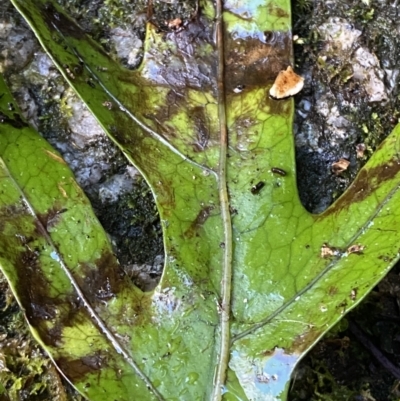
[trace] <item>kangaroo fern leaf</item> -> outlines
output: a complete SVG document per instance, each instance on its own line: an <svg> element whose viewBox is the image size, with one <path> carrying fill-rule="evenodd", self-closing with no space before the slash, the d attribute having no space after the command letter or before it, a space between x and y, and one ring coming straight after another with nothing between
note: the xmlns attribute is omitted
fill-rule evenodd
<svg viewBox="0 0 400 401"><path fill-rule="evenodd" d="M111 138L142 173L153 191L163 225L166 262L161 282L153 292L145 293L134 287L124 275L112 255L106 237L61 159L31 129L16 126L17 118L6 111L4 100L0 99L4 119L0 127L0 154L4 189L0 196L3 224L0 240L0 263L17 296L32 330L64 374L88 400L285 400L292 369L309 348L350 309L354 307L383 276L399 257L400 196L399 127L385 140L343 196L323 214L311 215L302 207L297 194L292 130L293 100L274 100L267 95L276 75L292 63L290 0L200 0L198 14L179 31L161 33L148 23L144 59L138 70L129 70L116 63L67 16L54 0L12 0L70 85L76 90ZM30 153L50 155L36 165L23 163ZM25 279L29 271L34 280Z"/></svg>

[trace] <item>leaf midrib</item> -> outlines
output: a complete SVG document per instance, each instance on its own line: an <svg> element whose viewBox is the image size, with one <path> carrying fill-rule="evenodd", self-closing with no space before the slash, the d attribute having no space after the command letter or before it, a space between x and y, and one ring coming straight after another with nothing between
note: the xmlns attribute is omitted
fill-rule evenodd
<svg viewBox="0 0 400 401"><path fill-rule="evenodd" d="M230 351L230 326L231 304L232 280L233 242L232 241L232 225L229 204L229 200L227 180L227 165L228 135L226 111L225 91L224 80L225 82L224 61L224 30L222 14L223 10L222 0L217 0L216 5L215 30L216 32L217 72L218 112L220 137L220 148L218 174L218 188L224 237L223 241L224 245L222 264L220 316L220 347L217 358L217 365L215 374L213 391L211 399L214 401L220 401L222 398L222 388L225 383L228 366Z"/></svg>

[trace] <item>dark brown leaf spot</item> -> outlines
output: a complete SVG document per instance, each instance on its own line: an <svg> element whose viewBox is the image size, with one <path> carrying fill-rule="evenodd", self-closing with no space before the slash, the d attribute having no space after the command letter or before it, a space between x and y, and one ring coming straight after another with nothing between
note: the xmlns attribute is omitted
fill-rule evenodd
<svg viewBox="0 0 400 401"><path fill-rule="evenodd" d="M328 290L328 295L333 296L337 294L338 292L338 288L335 286L330 286Z"/></svg>
<svg viewBox="0 0 400 401"><path fill-rule="evenodd" d="M59 330L55 328L53 332L49 332L46 326L46 321L55 319L57 315L56 311L59 300L55 299L49 297L50 283L46 280L42 271L39 259L40 255L38 251L33 251L26 245L26 250L22 252L16 262L16 266L18 277L16 284L16 288L20 302L25 311L25 315L30 324L38 331L45 344L52 345L58 343L61 339Z"/></svg>
<svg viewBox="0 0 400 401"><path fill-rule="evenodd" d="M41 9L43 15L43 19L47 24L50 30L53 31L57 28L59 30L65 35L77 39L84 38L85 34L81 28L76 25L76 23L69 19L63 14L58 12L54 6L54 5L50 3L46 3Z"/></svg>
<svg viewBox="0 0 400 401"><path fill-rule="evenodd" d="M107 301L113 298L120 292L121 288L127 284L124 273L115 257L111 252L107 250L103 254L93 265L86 264L81 266L84 275L84 279L78 279L79 284L89 302L92 303L96 303L99 301Z"/></svg>
<svg viewBox="0 0 400 401"><path fill-rule="evenodd" d="M228 93L233 93L234 89L240 85L244 86L247 88L265 86L273 83L279 72L290 64L291 54L291 36L287 33L279 32L274 35L274 44L266 43L260 40L247 38L246 40L229 38L226 45L226 74L225 85Z"/></svg>
<svg viewBox="0 0 400 401"><path fill-rule="evenodd" d="M210 137L210 133L206 122L207 120L205 114L205 109L202 107L197 107L191 110L191 116L192 120L195 124L196 140L193 147L195 151L203 151L207 146Z"/></svg>
<svg viewBox="0 0 400 401"><path fill-rule="evenodd" d="M0 112L0 123L3 124L8 124L15 128L16 128L18 129L29 126L28 125L24 120L23 121L20 115L16 113L13 114L13 118L11 118L4 114Z"/></svg>
<svg viewBox="0 0 400 401"><path fill-rule="evenodd" d="M37 229L39 233L41 233L42 227L47 231L48 232L59 222L63 213L67 211L67 209L63 208L58 208L54 206L49 210L45 213L37 215L39 222L38 220L39 225L37 225ZM42 226L41 228L40 226L41 224Z"/></svg>
<svg viewBox="0 0 400 401"><path fill-rule="evenodd" d="M292 354L290 353L295 353L299 354L305 351L310 348L311 345L315 343L315 341L319 338L321 334L321 330L316 328L312 326L308 328L305 332L295 337L294 341L290 350L286 350L287 353Z"/></svg>
<svg viewBox="0 0 400 401"><path fill-rule="evenodd" d="M79 359L69 360L65 357L60 358L55 361L60 369L71 381L76 382L74 381L80 382L84 380L85 376L98 372L102 369L107 366L107 357L97 352L95 354L86 356Z"/></svg>
<svg viewBox="0 0 400 401"><path fill-rule="evenodd" d="M213 208L212 206L207 206L202 209L198 214L195 219L190 226L186 231L184 235L188 238L192 238L204 224L210 215Z"/></svg>

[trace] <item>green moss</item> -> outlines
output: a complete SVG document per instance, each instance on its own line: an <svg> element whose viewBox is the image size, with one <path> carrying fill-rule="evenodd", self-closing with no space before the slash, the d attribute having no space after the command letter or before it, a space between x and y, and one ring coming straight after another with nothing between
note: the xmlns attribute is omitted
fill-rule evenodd
<svg viewBox="0 0 400 401"><path fill-rule="evenodd" d="M152 194L144 179L139 178L135 183L133 190L123 195L115 202L109 203L95 204L100 220L104 228L107 232L112 237L115 250L119 260L129 274L131 265L147 265L148 273L152 279L159 279L161 272L157 266L155 261L164 253L163 246L161 226L158 214L153 198ZM137 280L133 277L135 284L144 289L149 288L147 284Z"/></svg>
<svg viewBox="0 0 400 401"><path fill-rule="evenodd" d="M1 385L0 392L2 400L17 401L25 400L34 401L50 400L55 401L83 401L83 398L79 395L62 380L56 368L31 335L25 321L23 314L20 310L8 286L4 276L0 272L0 381Z"/></svg>

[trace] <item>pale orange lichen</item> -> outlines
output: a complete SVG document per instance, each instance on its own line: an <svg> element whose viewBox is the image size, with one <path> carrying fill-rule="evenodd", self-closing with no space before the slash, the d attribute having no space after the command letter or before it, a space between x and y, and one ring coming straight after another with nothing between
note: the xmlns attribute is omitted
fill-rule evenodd
<svg viewBox="0 0 400 401"><path fill-rule="evenodd" d="M269 92L270 96L277 99L281 99L293 96L301 91L304 85L304 78L296 74L293 70L291 66L288 66L286 70L280 71L276 79Z"/></svg>

